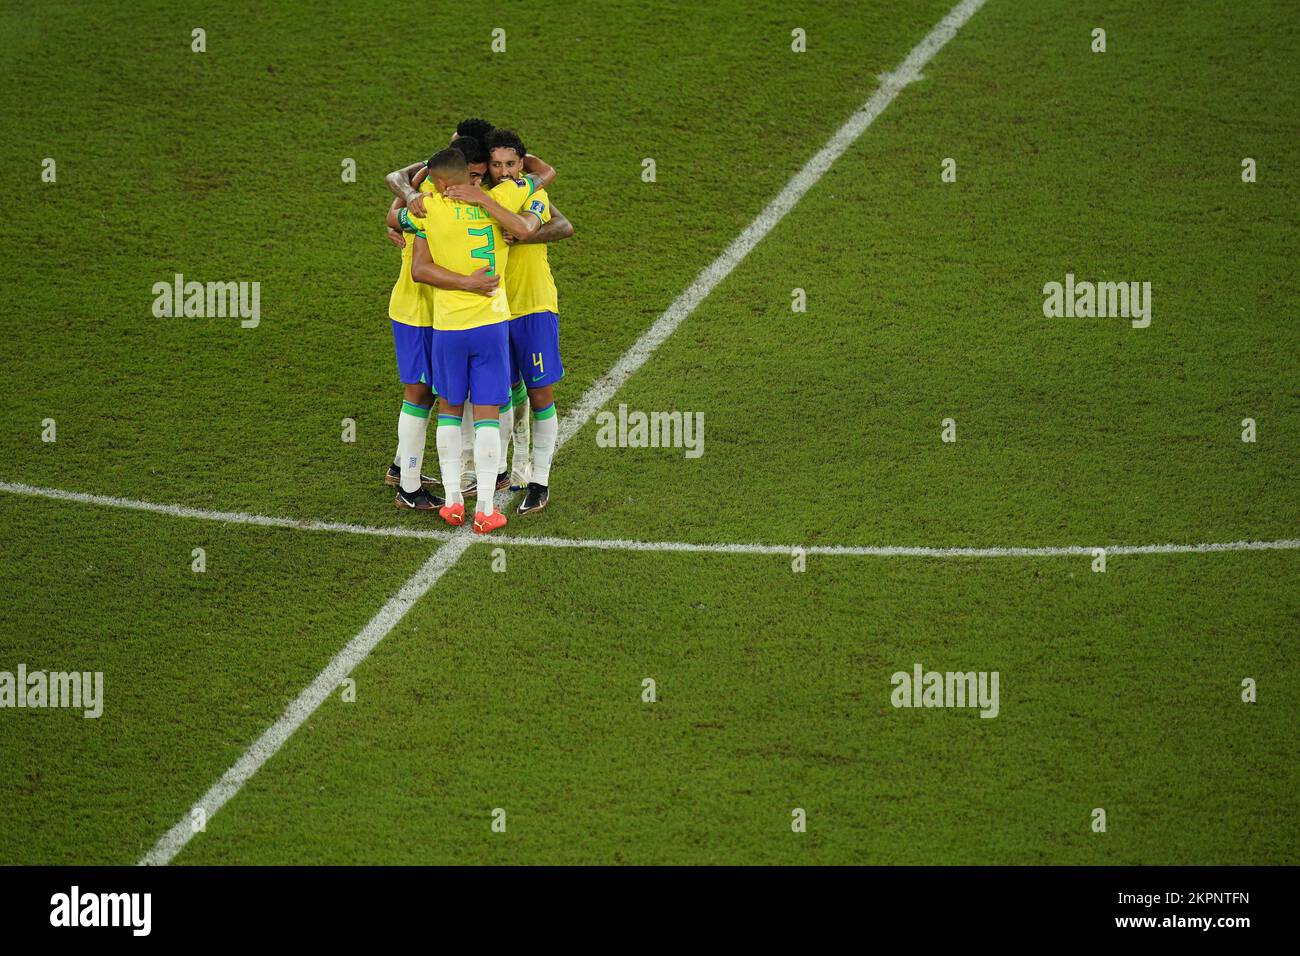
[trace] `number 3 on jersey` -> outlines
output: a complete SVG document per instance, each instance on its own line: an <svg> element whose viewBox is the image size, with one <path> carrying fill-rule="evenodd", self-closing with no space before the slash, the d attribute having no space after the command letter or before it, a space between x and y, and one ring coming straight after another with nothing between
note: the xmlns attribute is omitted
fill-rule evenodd
<svg viewBox="0 0 1300 956"><path fill-rule="evenodd" d="M485 236L485 244L471 251L471 258L484 260L487 267L487 275L495 275L495 261L493 228L490 224L479 228L471 228L467 230L470 236Z"/></svg>

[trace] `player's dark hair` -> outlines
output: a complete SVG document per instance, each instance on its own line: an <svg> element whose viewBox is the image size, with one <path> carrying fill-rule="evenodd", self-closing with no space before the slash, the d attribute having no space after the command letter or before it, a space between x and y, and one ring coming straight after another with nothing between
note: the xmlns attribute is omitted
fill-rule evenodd
<svg viewBox="0 0 1300 956"><path fill-rule="evenodd" d="M456 126L457 137L472 137L482 144L486 145L494 128L493 124L482 118L465 118Z"/></svg>
<svg viewBox="0 0 1300 956"><path fill-rule="evenodd" d="M504 128L495 128L487 140L489 151L499 148L505 148L514 149L521 160L528 154L526 148L518 133L513 130Z"/></svg>
<svg viewBox="0 0 1300 956"><path fill-rule="evenodd" d="M487 150L480 140L472 136L459 136L456 140L452 141L449 148L459 150L465 157L468 163L488 163L489 155Z"/></svg>
<svg viewBox="0 0 1300 956"><path fill-rule="evenodd" d="M429 175L456 182L465 182L469 179L466 157L460 150L449 147L440 151L432 156L427 164Z"/></svg>

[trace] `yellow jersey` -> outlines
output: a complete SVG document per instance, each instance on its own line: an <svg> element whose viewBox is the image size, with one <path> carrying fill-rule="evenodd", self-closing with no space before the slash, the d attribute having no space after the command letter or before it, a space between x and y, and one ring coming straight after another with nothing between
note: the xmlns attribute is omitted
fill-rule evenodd
<svg viewBox="0 0 1300 956"><path fill-rule="evenodd" d="M441 267L465 276L485 266L489 275L506 275L510 248L503 240L501 226L482 207L450 199L435 191L425 201L426 216L412 216L404 209L399 215L404 227L411 226L427 241L432 260ZM508 320L511 316L504 282L493 297L457 290L434 289L433 328L441 330L465 330ZM509 212L524 211L535 187L530 179L504 180L490 191L491 197Z"/></svg>
<svg viewBox="0 0 1300 956"><path fill-rule="evenodd" d="M434 307L434 287L415 281L410 274L414 241L413 232L407 234L407 243L401 251L401 272L391 292L389 310L391 319L403 324L420 327L431 327L433 323ZM433 183L427 178L419 186L420 192L428 194L435 191Z"/></svg>
<svg viewBox="0 0 1300 956"><path fill-rule="evenodd" d="M502 281L506 289L512 319L545 310L558 314L557 292L548 261L546 243L524 243L511 246L509 270L504 273ZM545 189L539 189L528 201L523 211L535 214L544 224L552 218L549 197Z"/></svg>

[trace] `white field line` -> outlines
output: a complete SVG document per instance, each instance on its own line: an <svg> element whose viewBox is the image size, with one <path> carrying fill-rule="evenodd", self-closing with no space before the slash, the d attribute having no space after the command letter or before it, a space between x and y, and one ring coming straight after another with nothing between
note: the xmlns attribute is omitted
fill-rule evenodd
<svg viewBox="0 0 1300 956"><path fill-rule="evenodd" d="M705 297L783 217L896 96L903 86L919 78L921 68L952 38L960 27L982 6L985 0L961 0L907 56L897 71L882 78L882 85L728 248L706 269L635 344L620 358L611 371L595 383L561 422L555 453L602 407ZM209 801L219 808L250 778L287 738L369 652L469 546L471 531L466 527L452 536L363 630L280 718L200 801L199 808ZM188 815L160 839L140 863L167 864L193 836Z"/></svg>
<svg viewBox="0 0 1300 956"><path fill-rule="evenodd" d="M790 181L746 229L690 285L602 378L598 379L561 421L556 448L579 430L600 410L695 308L707 297L820 179L834 162L859 138L905 86L921 78L921 70L986 1L961 0L907 56L894 73L881 75L882 84Z"/></svg>
<svg viewBox="0 0 1300 956"><path fill-rule="evenodd" d="M549 536L521 536L494 534L490 538L468 539L472 543L534 547L628 551L791 556L797 549L806 555L838 557L1011 558L1090 556L1098 548L1110 556L1154 554L1177 554L1300 549L1300 539L1186 544L1108 545L1084 545L1025 547L970 547L806 545L653 541L618 539L579 539ZM174 517L259 526L373 536L460 541L463 533L284 518L253 514L202 509L5 482L0 482L0 491L64 501L156 513Z"/></svg>
<svg viewBox="0 0 1300 956"><path fill-rule="evenodd" d="M457 535L454 539L439 547L427 561L326 666L315 679L289 705L285 711L197 802L188 814L173 826L140 861L140 865L166 865L188 843L195 833L193 822L194 809L202 809L204 821L211 818L257 771L339 686L351 672L396 625L405 614L456 561L473 540L467 535Z"/></svg>
<svg viewBox="0 0 1300 956"><path fill-rule="evenodd" d="M20 483L0 482L0 491L77 503L120 508L161 514L181 518L199 519L218 522L313 531L336 532L385 537L396 537L443 541L451 540L453 532L434 529L366 526L346 523L295 519L254 514L203 509L180 505L162 504L124 498L27 485Z"/></svg>
<svg viewBox="0 0 1300 956"><path fill-rule="evenodd" d="M1221 543L1023 547L960 547L816 545L806 546L733 543L704 543L626 540L573 539L554 537L524 537L504 535L491 538L493 544L603 550L716 554L777 555L789 557L797 550L808 556L970 558L1091 556L1098 548L1108 555L1179 554L1219 552L1300 549L1300 539L1265 541L1241 541Z"/></svg>

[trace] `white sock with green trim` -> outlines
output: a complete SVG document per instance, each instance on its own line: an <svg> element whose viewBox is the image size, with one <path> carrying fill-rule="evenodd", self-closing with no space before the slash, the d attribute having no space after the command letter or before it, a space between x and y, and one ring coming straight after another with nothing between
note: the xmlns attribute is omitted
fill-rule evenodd
<svg viewBox="0 0 1300 956"><path fill-rule="evenodd" d="M400 487L404 492L411 493L419 490L421 486L421 466L425 449L429 409L411 402L404 401L399 417L398 434L399 438L398 447L399 466L401 471Z"/></svg>
<svg viewBox="0 0 1300 956"><path fill-rule="evenodd" d="M521 380L512 389L512 404L514 412L512 476L512 484L520 485L526 482L529 476L530 414L526 390Z"/></svg>
<svg viewBox="0 0 1300 956"><path fill-rule="evenodd" d="M499 414L499 443L498 466L502 472L506 470L514 420L514 412L512 406L503 406Z"/></svg>
<svg viewBox="0 0 1300 956"><path fill-rule="evenodd" d="M474 453L475 449L474 422L471 404L467 403L464 411L461 435L461 475L462 487L468 487L471 480L475 480L476 471Z"/></svg>
<svg viewBox="0 0 1300 956"><path fill-rule="evenodd" d="M475 432L474 451L478 486L476 511L488 516L494 513L494 499L500 441L500 425L499 418L488 418L474 421Z"/></svg>
<svg viewBox="0 0 1300 956"><path fill-rule="evenodd" d="M402 417L401 413L399 410L398 433L398 441L394 456L393 463L394 466L400 468L402 459L401 450L402 428L401 429Z"/></svg>
<svg viewBox="0 0 1300 956"><path fill-rule="evenodd" d="M532 470L530 480L535 483L549 487L549 473L558 435L558 417L554 401L545 408L533 411L532 436Z"/></svg>
<svg viewBox="0 0 1300 956"><path fill-rule="evenodd" d="M444 496L448 504L463 504L461 480L461 435L462 417L439 413L436 434L436 443L438 451L441 475L444 487Z"/></svg>

